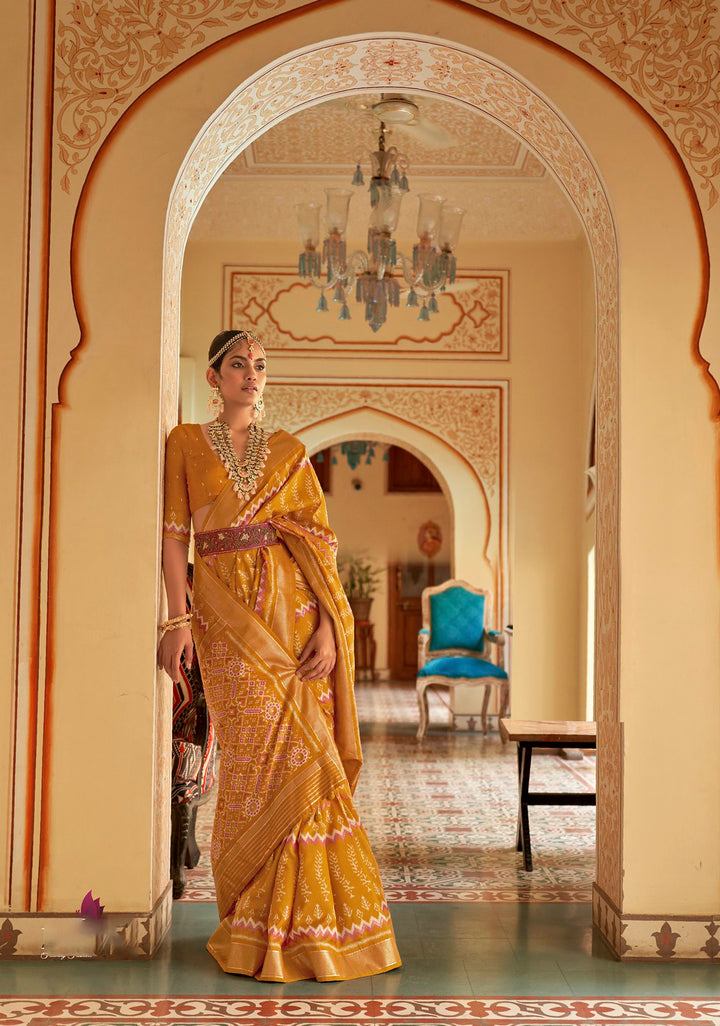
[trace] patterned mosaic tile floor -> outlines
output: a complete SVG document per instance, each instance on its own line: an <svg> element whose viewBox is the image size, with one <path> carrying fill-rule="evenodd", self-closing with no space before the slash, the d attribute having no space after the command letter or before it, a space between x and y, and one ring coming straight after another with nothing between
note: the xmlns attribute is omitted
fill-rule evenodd
<svg viewBox="0 0 720 1026"><path fill-rule="evenodd" d="M330 999L233 999L213 997L186 998L123 998L17 999L0 1002L0 1023L4 1026L65 1026L70 1023L79 1026L144 1026L149 1023L164 1026L221 1026L247 1022L262 1026L319 1026L326 1023L344 1023L348 1026L365 1026L425 1024L429 1026L519 1026L568 1024L606 1026L619 1021L636 1026L647 1026L661 1022L689 1026L716 1026L720 1021L720 1000L607 999L583 1000L502 998L485 1000L457 998L394 999L362 998Z"/></svg>
<svg viewBox="0 0 720 1026"><path fill-rule="evenodd" d="M531 831L535 869L525 873L514 847L517 807L517 777L515 745L502 745L497 735L460 734L448 731L448 707L439 694L431 695L431 733L421 744L416 741L417 712L413 685L359 684L358 705L363 731L364 767L356 799L382 872L389 902L586 902L590 900L594 866L594 809L590 807L537 807L531 810ZM587 756L577 762L548 754L533 758L533 788L559 791L594 790L595 759ZM206 854L197 868L189 873L185 901L214 901L214 890ZM208 852L214 806L209 802L199 813L197 835L201 850Z"/></svg>
<svg viewBox="0 0 720 1026"><path fill-rule="evenodd" d="M720 965L616 963L592 931L588 894L593 869L593 809L532 809L536 870L525 875L513 845L516 807L515 753L496 739L448 733L448 711L441 698L432 701L433 734L421 745L416 744L413 689L371 685L358 688L366 762L358 800L385 876L403 968L379 976L337 983L309 981L278 985L223 973L204 949L217 920L211 880L204 862L193 874L189 901L175 904L169 937L153 959L144 962L22 961L0 964L0 1026L235 1026L244 1022L265 1026L316 1026L341 1022L349 1026L546 1026L674 1023L680 1026L720 1026ZM575 789L593 786L594 759L576 763L545 755L534 760L535 786ZM207 847L212 811L208 806L203 816L201 843Z"/></svg>

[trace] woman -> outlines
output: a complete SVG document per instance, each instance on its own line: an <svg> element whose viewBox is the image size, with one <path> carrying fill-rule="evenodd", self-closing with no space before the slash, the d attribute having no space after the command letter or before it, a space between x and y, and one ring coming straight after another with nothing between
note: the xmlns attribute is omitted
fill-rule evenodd
<svg viewBox="0 0 720 1026"><path fill-rule="evenodd" d="M267 436L257 423L262 412L267 363L261 343L253 333L224 331L210 345L207 377L218 418L207 425L180 425L171 432L167 445L163 566L170 617L163 626L158 662L176 682L181 658L190 660L194 638L208 704L221 746L220 780L211 854L221 922L207 947L224 970L276 981L351 979L388 970L401 965L377 867L351 798L362 762L353 692L352 617L336 570L336 540L327 523L324 499L302 443L282 430ZM193 613L185 614L185 583L191 520L196 532Z"/></svg>

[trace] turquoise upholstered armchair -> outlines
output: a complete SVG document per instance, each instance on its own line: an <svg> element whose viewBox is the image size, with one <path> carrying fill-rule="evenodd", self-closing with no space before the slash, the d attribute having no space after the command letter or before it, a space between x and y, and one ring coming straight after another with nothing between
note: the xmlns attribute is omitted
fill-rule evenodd
<svg viewBox="0 0 720 1026"><path fill-rule="evenodd" d="M460 580L449 580L440 585L424 589L421 598L423 626L418 635L418 672L416 685L420 717L417 739L424 738L428 727L427 687L438 685L453 688L458 685L483 686L482 730L487 735L487 711L492 687L497 687L500 695L500 717L508 715L510 702L510 682L504 666L505 635L501 632L486 630L484 626L491 614L489 593ZM490 645L496 658L491 660Z"/></svg>

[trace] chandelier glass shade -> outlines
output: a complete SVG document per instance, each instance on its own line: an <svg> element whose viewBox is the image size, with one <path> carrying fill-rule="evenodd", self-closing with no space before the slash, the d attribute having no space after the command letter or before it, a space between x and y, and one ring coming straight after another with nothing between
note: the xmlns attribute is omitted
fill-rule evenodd
<svg viewBox="0 0 720 1026"><path fill-rule="evenodd" d="M438 311L437 294L456 279L456 260L454 251L458 241L464 209L447 204L442 196L420 193L417 223L418 240L410 258L398 250L394 234L397 228L404 196L409 191L407 158L394 147L385 148L385 125L381 123L377 150L371 153L370 209L366 250L355 249L348 256L346 238L349 207L354 189L326 188L325 216L326 234L320 246L320 223L321 205L315 202L300 202L296 206L302 249L298 262L298 276L320 290L317 312L328 312L327 291L340 308L339 320L348 320L351 316L347 298L353 296L364 309L364 318L374 333L386 322L389 307L399 307L402 294L408 307L419 307L418 320L425 321ZM359 160L351 183L357 187L365 184Z"/></svg>

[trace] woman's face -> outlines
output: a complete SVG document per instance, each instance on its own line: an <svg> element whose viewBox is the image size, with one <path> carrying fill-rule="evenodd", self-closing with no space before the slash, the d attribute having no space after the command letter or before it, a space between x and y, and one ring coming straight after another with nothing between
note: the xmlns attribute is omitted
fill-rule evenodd
<svg viewBox="0 0 720 1026"><path fill-rule="evenodd" d="M229 402L241 405L253 405L264 390L267 376L265 355L260 347L256 344L252 346L252 357L250 354L247 340L242 340L232 347L223 358L219 373L209 369L208 379L212 385L217 385L225 402Z"/></svg>

